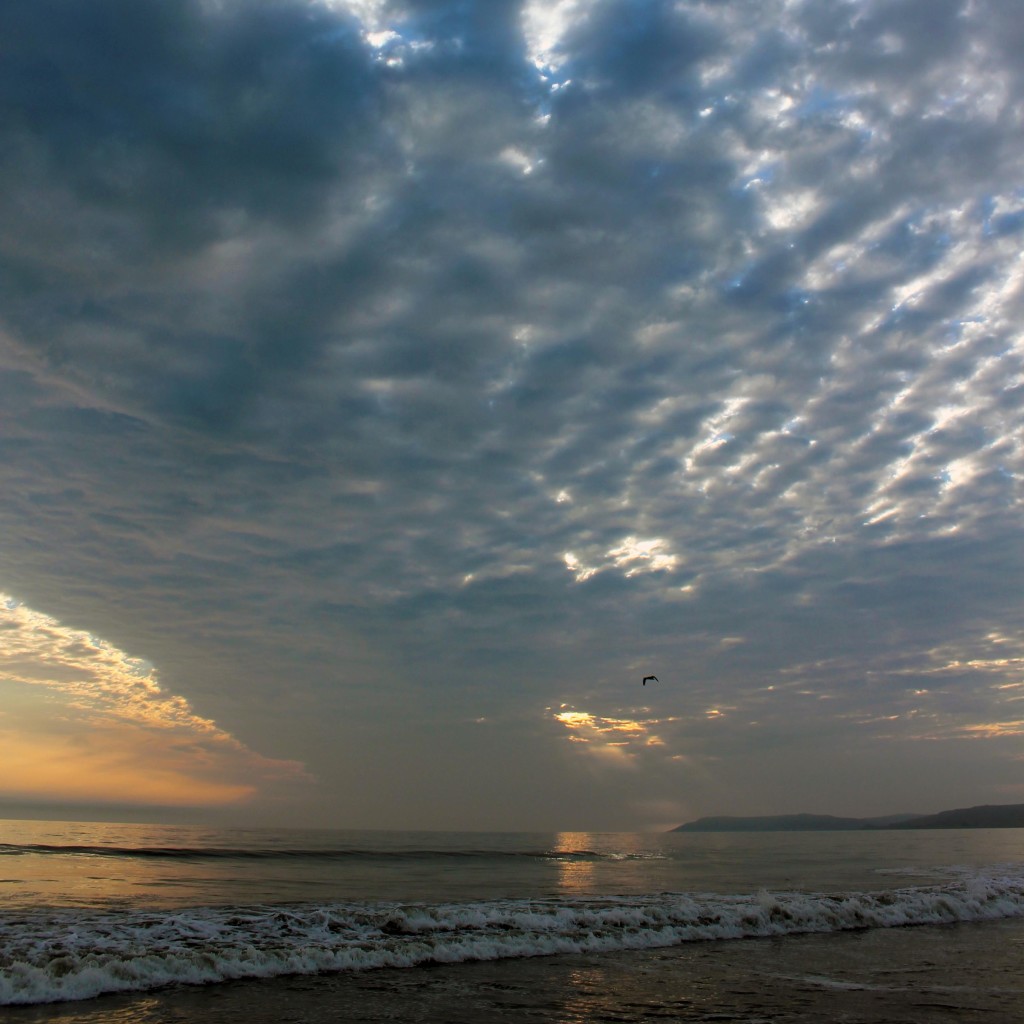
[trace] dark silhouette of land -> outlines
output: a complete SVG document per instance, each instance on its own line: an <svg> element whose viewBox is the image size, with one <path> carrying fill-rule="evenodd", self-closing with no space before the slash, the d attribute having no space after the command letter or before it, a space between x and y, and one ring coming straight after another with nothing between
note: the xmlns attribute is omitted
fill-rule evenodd
<svg viewBox="0 0 1024 1024"><path fill-rule="evenodd" d="M984 805L945 811L933 815L904 814L879 817L857 818L812 814L801 814L743 817L721 816L705 817L683 824L669 831L678 832L787 831L847 831L879 829L951 829L974 828L1024 828L1024 804Z"/></svg>

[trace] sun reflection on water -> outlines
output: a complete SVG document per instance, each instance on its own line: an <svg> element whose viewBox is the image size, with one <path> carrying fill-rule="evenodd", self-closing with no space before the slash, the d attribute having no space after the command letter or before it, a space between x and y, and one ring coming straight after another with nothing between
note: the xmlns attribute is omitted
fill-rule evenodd
<svg viewBox="0 0 1024 1024"><path fill-rule="evenodd" d="M551 852L557 863L558 873L557 883L560 893L578 895L602 891L610 875L614 873L623 891L631 890L635 881L632 871L624 870L629 862L649 864L651 859L663 859L642 834L581 832L561 832L555 834Z"/></svg>

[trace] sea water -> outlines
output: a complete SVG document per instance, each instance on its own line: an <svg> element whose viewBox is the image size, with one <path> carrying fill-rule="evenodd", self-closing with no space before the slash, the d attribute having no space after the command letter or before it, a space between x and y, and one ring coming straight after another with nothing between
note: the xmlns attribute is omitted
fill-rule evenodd
<svg viewBox="0 0 1024 1024"><path fill-rule="evenodd" d="M239 980L361 975L372 969L413 972L427 965L517 961L552 956L620 957L629 952L691 948L740 949L740 938L797 942L800 936L879 932L921 926L917 934L958 924L988 922L991 928L1024 915L1024 830L992 830L697 834L609 833L464 833L255 830L58 822L0 821L0 1006L80 1003L110 993L145 993L191 986L204 993Z"/></svg>

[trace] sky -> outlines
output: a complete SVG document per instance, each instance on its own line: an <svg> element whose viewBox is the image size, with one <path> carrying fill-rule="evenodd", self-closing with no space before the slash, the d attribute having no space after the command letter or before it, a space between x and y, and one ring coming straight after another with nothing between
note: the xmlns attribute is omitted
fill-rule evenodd
<svg viewBox="0 0 1024 1024"><path fill-rule="evenodd" d="M350 828L619 830L668 828L701 815L813 812L871 816L1024 800L1024 18L1005 0L5 0L0 11L0 815L109 817Z"/></svg>

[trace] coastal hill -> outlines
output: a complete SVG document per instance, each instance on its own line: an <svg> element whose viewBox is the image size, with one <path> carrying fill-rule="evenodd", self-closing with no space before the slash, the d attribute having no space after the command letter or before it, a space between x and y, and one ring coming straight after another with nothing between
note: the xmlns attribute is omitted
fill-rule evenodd
<svg viewBox="0 0 1024 1024"><path fill-rule="evenodd" d="M671 832L828 831L842 831L892 829L1020 828L1024 828L1024 804L985 805L946 811L930 815L905 814L865 818L838 817L829 815L801 814L745 817L717 816L700 818L674 828Z"/></svg>
<svg viewBox="0 0 1024 1024"><path fill-rule="evenodd" d="M985 805L945 811L929 816L916 817L895 827L917 829L972 828L1024 828L1024 804L1011 804L1009 805Z"/></svg>

